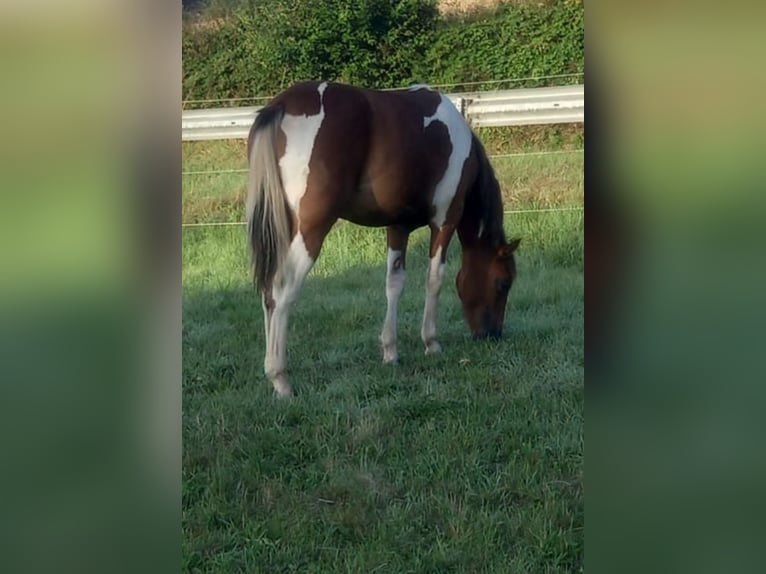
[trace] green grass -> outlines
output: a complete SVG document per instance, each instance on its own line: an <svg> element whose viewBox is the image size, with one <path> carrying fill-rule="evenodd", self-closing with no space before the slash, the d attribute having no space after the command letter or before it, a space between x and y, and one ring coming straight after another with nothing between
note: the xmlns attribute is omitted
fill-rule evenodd
<svg viewBox="0 0 766 574"><path fill-rule="evenodd" d="M384 366L378 338L385 313L385 231L339 223L328 236L322 255L292 310L288 346L289 373L299 396L291 401L275 401L264 375L262 311L247 274L245 234L241 227L185 228L183 238L183 535L183 570L195 572L578 572L583 568L583 215L582 211L507 214L507 232L524 237L517 257L519 274L510 295L504 339L496 344L470 341L454 286L460 251L457 239L451 246L439 310L438 331L444 354L425 357L419 335L425 289L427 234L421 230L410 239L407 282L399 310L399 366ZM545 162L537 173L558 169L570 189L552 204L581 203L582 170ZM232 194L223 183L185 194L190 208L216 194ZM513 171L521 183L535 177L535 163ZM222 170L220 147L213 147L207 161ZM529 201L521 201L508 209L529 208ZM184 170L195 169L189 153Z"/></svg>

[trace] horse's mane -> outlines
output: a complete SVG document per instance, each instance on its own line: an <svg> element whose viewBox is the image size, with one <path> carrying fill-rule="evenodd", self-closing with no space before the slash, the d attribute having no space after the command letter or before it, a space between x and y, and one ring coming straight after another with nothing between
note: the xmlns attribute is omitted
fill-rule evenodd
<svg viewBox="0 0 766 574"><path fill-rule="evenodd" d="M478 225L483 229L482 236L490 240L493 246L498 246L505 243L505 235L503 227L503 207L499 184L481 141L473 133L473 145L476 151L479 166L479 170L472 194L471 202L474 206L475 214L478 219Z"/></svg>

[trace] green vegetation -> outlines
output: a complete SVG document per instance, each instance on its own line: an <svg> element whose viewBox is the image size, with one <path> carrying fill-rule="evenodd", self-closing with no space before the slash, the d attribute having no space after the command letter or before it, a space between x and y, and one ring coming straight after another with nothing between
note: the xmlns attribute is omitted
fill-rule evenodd
<svg viewBox="0 0 766 574"><path fill-rule="evenodd" d="M584 7L581 1L528 4L503 4L476 20L440 17L432 0L262 0L245 3L222 19L185 22L183 38L183 96L185 100L223 98L248 98L273 94L298 81L308 79L326 79L379 88L396 87L411 83L448 84L457 92L463 82L489 82L502 79L575 73L584 71ZM487 87L480 84L471 89Z"/></svg>
<svg viewBox="0 0 766 574"><path fill-rule="evenodd" d="M431 83L454 85L458 91L462 82L478 82L471 90L497 88L496 84L482 86L481 82L497 80L580 73L584 71L584 8L581 2L550 2L530 5L502 4L494 14L472 21L455 21L439 27L429 39L430 43L418 72ZM550 85L550 80L528 81L523 86ZM583 78L577 77L573 82L581 82ZM515 84L502 87L517 87Z"/></svg>
<svg viewBox="0 0 766 574"><path fill-rule="evenodd" d="M583 212L508 213L506 231L524 237L518 256L519 277L510 294L505 338L497 344L470 341L453 283L461 258L458 240L451 245L439 311L439 333L445 352L438 357L424 357L419 338L427 260L427 233L414 233L409 250L407 283L400 305L398 367L383 366L378 340L385 312L385 232L342 223L336 225L292 312L289 341L290 373L299 396L290 402L276 402L262 372L263 352L262 310L247 273L245 235L242 227L186 228L183 232L183 570L191 572L581 572L584 534L583 453ZM582 205L582 153L523 157L493 159L504 189L506 209ZM241 220L242 208L235 200L244 184L244 173L184 176L184 217L186 221ZM242 142L184 143L184 171L242 168ZM550 131L526 140L528 149L550 149ZM566 129L558 133L564 148L579 148L578 132ZM217 199L229 211L209 213L202 207ZM486 145L495 154L513 133Z"/></svg>

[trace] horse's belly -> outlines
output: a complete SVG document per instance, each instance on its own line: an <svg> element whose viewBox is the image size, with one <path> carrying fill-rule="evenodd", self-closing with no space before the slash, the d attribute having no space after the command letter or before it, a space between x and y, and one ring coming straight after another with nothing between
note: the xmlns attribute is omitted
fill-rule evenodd
<svg viewBox="0 0 766 574"><path fill-rule="evenodd" d="M362 185L352 199L345 202L341 210L340 217L355 224L372 227L379 227L393 225L404 225L414 227L418 227L428 224L430 212L427 202L402 195L394 196L368 185Z"/></svg>
<svg viewBox="0 0 766 574"><path fill-rule="evenodd" d="M341 218L356 224L369 227L381 227L393 225L403 225L414 228L425 226L428 222L428 216L421 213L412 213L402 212L397 217L383 211L366 211L362 212L348 211L341 214Z"/></svg>

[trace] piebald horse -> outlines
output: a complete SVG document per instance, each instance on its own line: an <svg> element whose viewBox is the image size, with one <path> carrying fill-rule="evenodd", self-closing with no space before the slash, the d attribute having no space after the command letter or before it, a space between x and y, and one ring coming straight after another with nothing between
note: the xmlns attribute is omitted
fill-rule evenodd
<svg viewBox="0 0 766 574"><path fill-rule="evenodd" d="M405 283L405 255L410 232L427 224L431 230L430 255L421 337L428 355L442 351L436 337L437 300L442 286L448 245L456 230L462 247L462 265L455 282L469 329L476 338L501 336L507 297L516 273L514 254L520 240L506 241L503 229L503 210L499 186L482 145L449 99L423 85L396 91L376 91L327 82L302 82L282 92L260 111L248 136L249 183L246 210L254 283L262 298L266 340L264 370L279 398L294 394L286 375L287 326L290 306L319 255L325 237L339 218L364 226L387 227L386 315L381 336L384 363L397 363L397 306Z"/></svg>

